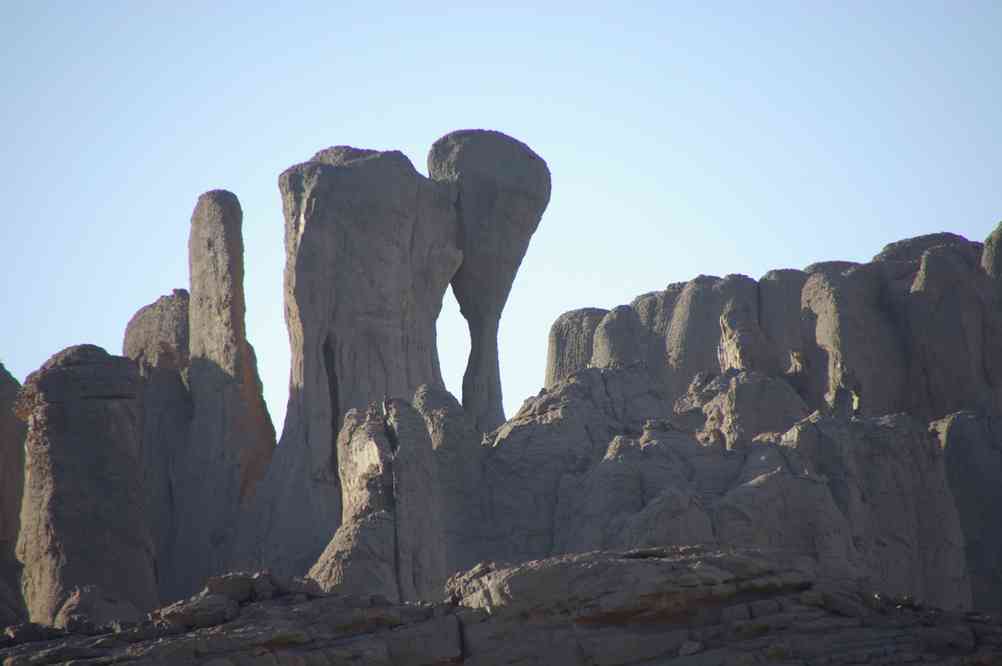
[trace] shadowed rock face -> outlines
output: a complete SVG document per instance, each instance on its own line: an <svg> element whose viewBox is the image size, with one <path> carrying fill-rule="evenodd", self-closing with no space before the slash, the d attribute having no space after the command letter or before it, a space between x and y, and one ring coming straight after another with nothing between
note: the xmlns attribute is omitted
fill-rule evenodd
<svg viewBox="0 0 1002 666"><path fill-rule="evenodd" d="M143 487L146 493L148 518L155 547L160 598L165 601L180 598L192 592L193 568L201 572L201 564L194 565L186 553L177 553L175 542L178 524L188 519L178 514L175 498L178 472L187 468L180 461L188 454L192 411L191 397L182 375L189 366L189 295L186 290L178 289L138 311L129 322L124 336L123 355L135 360L144 383L142 453ZM200 475L210 476L212 470L199 470Z"/></svg>
<svg viewBox="0 0 1002 666"><path fill-rule="evenodd" d="M22 586L31 621L51 624L76 586L97 585L105 594L144 612L157 604L155 557L141 481L142 382L132 360L109 355L99 347L83 345L62 350L29 376L17 402L18 416L27 422L25 481L17 555L24 565Z"/></svg>
<svg viewBox="0 0 1002 666"><path fill-rule="evenodd" d="M524 144L498 132L479 130L463 130L448 134L434 143L428 157L428 170L432 179L454 184L456 189L456 210L462 231L464 260L452 280L453 290L470 330L471 351L463 383L463 405L481 431L490 431L504 422L497 340L500 318L518 269L550 198L551 186L549 169L544 161Z"/></svg>
<svg viewBox="0 0 1002 666"><path fill-rule="evenodd" d="M292 352L289 403L282 440L260 497L250 512L240 553L243 562L262 562L284 573L304 573L332 538L341 520L341 497L335 441L344 413L388 396L410 396L420 384L442 385L437 352L435 326L445 290L462 259L460 229L455 212L453 187L422 177L402 153L364 150L341 146L319 152L311 161L289 168L280 178L286 226L285 304Z"/></svg>
<svg viewBox="0 0 1002 666"><path fill-rule="evenodd" d="M24 452L25 424L14 415L14 406L20 385L0 363L0 625L13 624L24 615L24 609L19 588L20 566L15 557L15 549L20 526L20 511L24 477Z"/></svg>
<svg viewBox="0 0 1002 666"><path fill-rule="evenodd" d="M192 214L189 243L190 294L188 310L189 364L184 373L192 404L188 446L173 461L173 491L176 528L172 556L178 586L187 593L193 592L206 576L224 570L230 560L240 505L252 496L269 463L275 444L274 430L265 407L253 349L247 341L244 319L242 212L235 194L217 189L201 195Z"/></svg>

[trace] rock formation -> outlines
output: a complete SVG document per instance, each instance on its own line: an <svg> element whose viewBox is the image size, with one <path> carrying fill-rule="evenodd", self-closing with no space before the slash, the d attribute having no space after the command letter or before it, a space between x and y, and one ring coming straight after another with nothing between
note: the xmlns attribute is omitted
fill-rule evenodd
<svg viewBox="0 0 1002 666"><path fill-rule="evenodd" d="M334 537L308 575L326 591L356 594L380 594L393 601L412 601L437 598L446 579L444 534L440 518L442 512L433 450L423 418L406 402L389 399L381 405L373 404L366 411L350 410L338 439L338 461L343 501L342 521Z"/></svg>
<svg viewBox="0 0 1002 666"><path fill-rule="evenodd" d="M29 376L17 400L17 415L27 422L25 477L17 555L23 565L22 588L31 621L52 624L76 587L95 584L105 595L131 605L134 611L145 611L157 605L155 555L145 512L145 498L141 484L142 386L138 371L128 358L111 356L97 346L83 345L62 350Z"/></svg>
<svg viewBox="0 0 1002 666"><path fill-rule="evenodd" d="M20 591L20 567L15 554L20 524L19 518L24 479L24 448L25 426L14 414L14 406L20 385L0 363L0 625L13 624L25 614Z"/></svg>
<svg viewBox="0 0 1002 666"><path fill-rule="evenodd" d="M240 506L251 498L270 461L275 444L275 433L263 399L254 352L246 337L244 318L242 212L235 194L216 189L200 196L192 214L189 241L190 295L188 317L190 365L185 373L193 407L189 445L184 456L174 457L174 491L176 516L175 561L188 561L182 586L193 591L206 576L223 571L230 563Z"/></svg>
<svg viewBox="0 0 1002 666"><path fill-rule="evenodd" d="M549 202L551 189L550 172L545 162L524 144L498 132L466 129L448 134L434 143L428 157L428 171L432 179L455 184L455 205L462 232L463 262L451 280L453 290L470 330L471 352L463 383L463 405L481 431L490 431L504 422L497 340L500 318L516 274L532 236Z"/></svg>
<svg viewBox="0 0 1002 666"><path fill-rule="evenodd" d="M155 548L160 599L164 601L181 598L193 591L191 558L175 551L175 541L178 525L188 519L177 511L175 461L187 455L192 414L191 397L182 375L189 366L189 293L179 289L138 310L126 328L123 344L123 355L135 360L143 381L142 486L146 492L147 516Z"/></svg>
<svg viewBox="0 0 1002 666"><path fill-rule="evenodd" d="M550 388L576 371L588 366L592 357L595 330L608 311L600 308L585 308L564 313L551 326L548 342L547 368L544 382L544 388Z"/></svg>
<svg viewBox="0 0 1002 666"><path fill-rule="evenodd" d="M289 403L281 443L259 498L245 521L239 562L264 564L286 574L304 574L331 539L341 520L341 497L335 441L345 413L389 396L410 397L421 383L442 384L436 347L435 324L445 290L461 261L460 234L450 187L422 177L402 153L370 151L341 146L319 152L312 160L286 170L280 178L286 224L285 302L292 354Z"/></svg>
<svg viewBox="0 0 1002 666"><path fill-rule="evenodd" d="M1002 652L1002 621L998 616L944 612L883 591L819 577L810 561L772 550L686 547L588 553L508 566L486 563L449 581L447 601L430 604L392 604L374 595L326 595L265 574L237 574L210 580L200 595L159 610L136 625L119 624L71 634L28 625L10 628L0 639L0 659L11 666L73 662L181 663L210 666L264 663L279 665L362 663L385 666L430 666L434 664L627 665L660 664L735 666L762 663L832 664L887 663L992 664Z"/></svg>

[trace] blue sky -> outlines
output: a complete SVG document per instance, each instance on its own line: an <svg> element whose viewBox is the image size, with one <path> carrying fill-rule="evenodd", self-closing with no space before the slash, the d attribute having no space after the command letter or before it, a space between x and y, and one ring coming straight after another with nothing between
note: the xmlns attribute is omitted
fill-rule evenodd
<svg viewBox="0 0 1002 666"><path fill-rule="evenodd" d="M496 128L524 141L549 162L554 194L513 288L501 327L500 351L507 414L542 386L548 326L562 311L585 306L610 307L700 273L761 275L771 268L800 267L821 259L867 260L889 241L944 229L982 240L1002 217L1002 4L993 2L753 3L510 4L476 9L444 3L312 3L76 2L7 2L0 31L0 126L3 130L0 188L6 219L0 228L6 276L0 289L0 358L20 380L60 348L89 341L119 354L125 324L137 308L188 282L186 248L190 214L199 193L219 186L236 192L244 207L249 337L257 350L267 398L279 430L287 393L288 347L282 311L282 219L276 176L329 144L403 150L423 173L430 143L449 130L471 127ZM467 332L450 293L439 323L439 346L447 385L458 394L468 346Z"/></svg>

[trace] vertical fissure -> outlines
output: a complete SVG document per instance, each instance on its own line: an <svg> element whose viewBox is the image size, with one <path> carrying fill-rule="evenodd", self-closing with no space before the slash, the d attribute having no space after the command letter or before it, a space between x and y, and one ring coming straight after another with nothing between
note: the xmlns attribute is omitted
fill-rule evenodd
<svg viewBox="0 0 1002 666"><path fill-rule="evenodd" d="M331 414L331 463L333 473L337 474L337 449L336 444L343 417L340 404L334 343L330 332L325 339L322 348L323 360L328 386L328 392Z"/></svg>

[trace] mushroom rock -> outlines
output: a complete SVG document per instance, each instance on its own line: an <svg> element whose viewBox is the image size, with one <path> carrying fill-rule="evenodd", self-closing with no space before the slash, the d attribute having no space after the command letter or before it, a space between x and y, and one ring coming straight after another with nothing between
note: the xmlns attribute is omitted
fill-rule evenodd
<svg viewBox="0 0 1002 666"><path fill-rule="evenodd" d="M428 157L428 171L433 180L454 183L456 188L455 207L462 230L464 259L450 282L462 313L468 324L471 338L471 351L463 383L463 405L481 431L490 431L504 422L497 340L500 318L518 269L550 198L551 188L550 172L545 162L524 144L499 132L480 130L462 130L445 135L433 144Z"/></svg>
<svg viewBox="0 0 1002 666"><path fill-rule="evenodd" d="M24 480L24 449L25 427L22 421L16 417L13 411L20 385L0 363L0 625L16 624L24 615L23 601L19 590L20 566L16 559L15 552L20 523L19 518Z"/></svg>
<svg viewBox="0 0 1002 666"><path fill-rule="evenodd" d="M249 500L268 466L275 446L275 433L263 399L254 352L246 337L243 280L244 275L241 207L235 195L222 189L201 194L192 215L189 239L190 292L188 318L190 362L185 374L192 401L190 447L174 461L177 527L173 558L181 575L179 584L194 593L206 576L224 571L231 557L235 527L241 505Z"/></svg>
<svg viewBox="0 0 1002 666"><path fill-rule="evenodd" d="M443 386L437 353L435 324L447 285L462 261L461 234L455 210L454 187L422 177L403 154L339 146L319 152L309 161L289 168L279 177L286 227L285 308L291 348L290 396L281 444L259 495L242 525L238 564L264 564L281 573L300 574L307 570L329 543L341 520L341 498L335 442L345 413L390 396L411 396L421 383Z"/></svg>
<svg viewBox="0 0 1002 666"><path fill-rule="evenodd" d="M608 314L608 310L597 308L584 308L567 312L559 316L551 327L548 340L547 364L544 385L547 389L552 387L575 372L588 367L593 353L593 344L595 331L603 317Z"/></svg>
<svg viewBox="0 0 1002 666"><path fill-rule="evenodd" d="M31 621L50 625L77 587L94 585L113 598L142 612L152 609L158 603L154 547L145 510L145 496L141 479L142 381L132 360L111 355L94 345L80 345L61 351L28 377L17 399L17 415L29 425L25 448L25 477L17 555L23 564L22 589Z"/></svg>
<svg viewBox="0 0 1002 666"><path fill-rule="evenodd" d="M188 451L192 411L191 397L182 374L189 365L189 293L182 289L176 290L137 311L128 324L123 341L123 355L135 360L144 384L142 451L143 488L146 492L147 512L156 554L159 592L162 600L179 599L191 593L192 577L184 570L192 566L191 557L175 562L174 538L178 522L188 521L189 517L177 515L175 497L176 471L185 467L181 461Z"/></svg>

